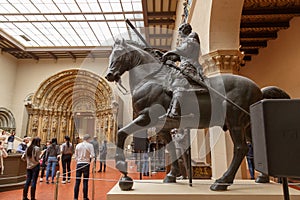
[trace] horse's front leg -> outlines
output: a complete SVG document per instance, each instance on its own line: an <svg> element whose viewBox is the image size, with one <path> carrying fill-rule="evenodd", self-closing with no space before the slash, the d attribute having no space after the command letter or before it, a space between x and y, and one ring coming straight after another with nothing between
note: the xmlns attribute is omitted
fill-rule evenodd
<svg viewBox="0 0 300 200"><path fill-rule="evenodd" d="M118 131L117 136L117 146L115 159L116 163L116 168L125 175L127 175L127 164L125 160L124 148L124 144L126 139L129 135L133 134L138 131L146 130L149 127L145 126L148 124L148 117L145 115L141 115L136 118L130 123L126 126Z"/></svg>
<svg viewBox="0 0 300 200"><path fill-rule="evenodd" d="M165 183L176 183L176 177L180 174L180 170L179 167L177 153L176 155L176 150L175 145L173 140L172 142L172 138L170 132L171 131L165 131L163 132L163 136L165 143L165 144L169 153L170 157L172 164L171 162L171 167L170 171L166 176L163 181Z"/></svg>

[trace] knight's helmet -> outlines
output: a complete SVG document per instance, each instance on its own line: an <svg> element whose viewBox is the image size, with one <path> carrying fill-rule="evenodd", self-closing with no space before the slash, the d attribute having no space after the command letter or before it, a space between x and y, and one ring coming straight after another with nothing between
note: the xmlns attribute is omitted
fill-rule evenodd
<svg viewBox="0 0 300 200"><path fill-rule="evenodd" d="M189 35L192 31L192 28L190 24L188 23L184 23L180 25L178 31L179 29L179 34L181 35L185 35L185 36Z"/></svg>

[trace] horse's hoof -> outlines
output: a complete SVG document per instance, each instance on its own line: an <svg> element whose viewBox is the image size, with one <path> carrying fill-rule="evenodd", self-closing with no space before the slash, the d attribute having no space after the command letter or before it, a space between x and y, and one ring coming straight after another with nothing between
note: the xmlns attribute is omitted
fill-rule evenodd
<svg viewBox="0 0 300 200"><path fill-rule="evenodd" d="M215 191L226 191L228 186L232 184L224 183L220 183L216 182L214 183L210 186L210 190Z"/></svg>
<svg viewBox="0 0 300 200"><path fill-rule="evenodd" d="M127 162L125 161L117 161L116 164L116 168L121 172L126 175L127 173Z"/></svg>
<svg viewBox="0 0 300 200"><path fill-rule="evenodd" d="M258 183L269 183L270 182L269 177L270 176L264 175L260 175L256 178L255 182Z"/></svg>
<svg viewBox="0 0 300 200"><path fill-rule="evenodd" d="M163 183L176 183L176 177L174 176L168 175L164 178Z"/></svg>
<svg viewBox="0 0 300 200"><path fill-rule="evenodd" d="M120 179L119 182L119 186L122 191L128 191L132 189L133 185L133 179L130 177L126 175Z"/></svg>

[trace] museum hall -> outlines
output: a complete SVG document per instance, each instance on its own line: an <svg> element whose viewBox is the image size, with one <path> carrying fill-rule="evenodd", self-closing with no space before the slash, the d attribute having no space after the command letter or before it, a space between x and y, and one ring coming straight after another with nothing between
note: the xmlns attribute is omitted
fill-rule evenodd
<svg viewBox="0 0 300 200"><path fill-rule="evenodd" d="M210 199L219 200L278 200L300 200L300 122L300 44L300 0L0 0L0 199L47 200L121 200L162 200Z"/></svg>

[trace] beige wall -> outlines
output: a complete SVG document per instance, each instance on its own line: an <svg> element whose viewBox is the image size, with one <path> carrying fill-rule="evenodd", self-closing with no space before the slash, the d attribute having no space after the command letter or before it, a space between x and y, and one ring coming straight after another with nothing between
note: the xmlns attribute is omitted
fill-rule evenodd
<svg viewBox="0 0 300 200"><path fill-rule="evenodd" d="M0 106L7 108L11 110L16 120L16 132L19 137L25 135L27 121L26 117L27 113L24 105L24 101L27 96L32 93L35 93L41 83L51 76L59 72L69 69L82 69L90 71L104 78L108 64L108 59L77 59L76 62L70 59L46 60L34 61L36 60L18 60L8 55L0 55L0 69L2 73L0 75L1 86L0 84L1 93ZM126 103L130 97L129 96L125 96L118 92L114 84L109 83L114 93L119 95L124 103L123 107L125 111L123 118L124 124L127 124L133 115L131 115L125 112L131 109L127 108L132 106ZM125 85L127 81L125 78Z"/></svg>
<svg viewBox="0 0 300 200"><path fill-rule="evenodd" d="M209 49L209 38L210 18L211 14L212 0L195 0L192 2L192 6L194 6L194 11L189 18L188 21L191 25L193 27L193 31L197 32L199 35L201 43L201 53L204 54L208 53Z"/></svg>
<svg viewBox="0 0 300 200"><path fill-rule="evenodd" d="M14 105L13 112L15 116L17 128L17 135L21 136L25 135L27 121L26 114L27 116L26 110L24 106L24 99L31 93L35 93L39 87L41 83L51 76L57 73L67 69L77 68L81 68L89 70L99 74L99 71L105 69L107 59L103 60L96 60L93 62L90 61L93 59L81 60L79 59L74 62L70 59L62 60L64 59L58 59L57 61L53 60L42 60L38 61L32 60L19 60L18 65L17 72L15 78L16 82L15 89L15 93L13 101Z"/></svg>
<svg viewBox="0 0 300 200"><path fill-rule="evenodd" d="M241 13L243 4L243 0L193 0L192 6L194 11L189 17L188 21L192 26L194 31L198 33L201 41L201 51L203 55L217 50L230 50L239 48L239 33Z"/></svg>
<svg viewBox="0 0 300 200"><path fill-rule="evenodd" d="M0 99L0 107L4 107L12 111L13 104L12 103L14 96L15 90L14 92L15 82L15 78L17 70L17 65L16 61L18 61L13 57L6 53L1 53L3 54L0 54L0 91L1 96Z"/></svg>
<svg viewBox="0 0 300 200"><path fill-rule="evenodd" d="M268 47L264 49L259 49L259 55L252 57L252 61L246 64L246 66L241 68L240 74L248 77L253 80L261 87L272 85L278 86L286 91L294 98L300 98L300 78L299 80L300 70L300 17L294 18L290 21L290 28L286 30L283 30L278 33L278 39L268 42Z"/></svg>

